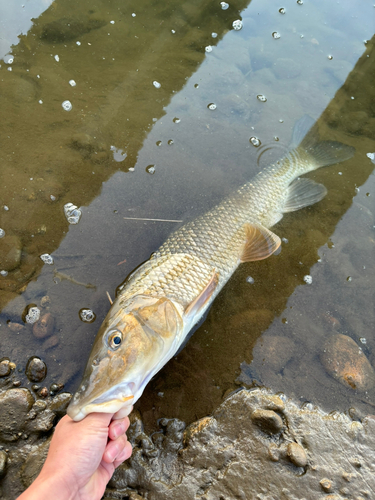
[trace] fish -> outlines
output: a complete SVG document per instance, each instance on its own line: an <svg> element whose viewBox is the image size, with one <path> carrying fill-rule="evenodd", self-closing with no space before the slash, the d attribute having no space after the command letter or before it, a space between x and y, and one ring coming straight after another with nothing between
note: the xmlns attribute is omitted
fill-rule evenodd
<svg viewBox="0 0 375 500"><path fill-rule="evenodd" d="M317 124L306 115L298 121L294 127L291 145L284 157L266 168L215 207L203 215L183 225L172 233L160 248L154 252L148 260L135 270L119 288L117 296L95 338L81 384L70 403L66 413L77 422L92 412L114 413L114 419L127 416L151 379L179 350L188 337L189 333L205 314L217 295L241 263L265 259L277 251L281 243L280 238L270 230L284 215L319 202L327 193L325 186L301 175L351 158L356 148L334 141L320 141Z"/></svg>

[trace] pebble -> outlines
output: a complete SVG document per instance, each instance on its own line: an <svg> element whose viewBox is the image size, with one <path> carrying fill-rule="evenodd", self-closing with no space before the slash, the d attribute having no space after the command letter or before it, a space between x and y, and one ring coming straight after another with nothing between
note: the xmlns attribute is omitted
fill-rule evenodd
<svg viewBox="0 0 375 500"><path fill-rule="evenodd" d="M327 493L331 492L332 490L332 482L327 478L323 478L320 482L320 484L323 490Z"/></svg>
<svg viewBox="0 0 375 500"><path fill-rule="evenodd" d="M283 422L281 418L278 414L271 410L256 409L251 415L251 420L265 432L273 434L277 433L281 431L283 427Z"/></svg>
<svg viewBox="0 0 375 500"><path fill-rule="evenodd" d="M22 247L21 240L17 236L13 235L6 235L0 239L0 251L1 269L2 269L8 272L13 270L17 268L20 264L21 258L21 253Z"/></svg>
<svg viewBox="0 0 375 500"><path fill-rule="evenodd" d="M36 338L41 339L43 339L52 335L54 328L54 317L50 314L52 313L46 313L34 324L33 329L33 334Z"/></svg>
<svg viewBox="0 0 375 500"><path fill-rule="evenodd" d="M43 387L39 392L39 396L44 398L48 396L49 394L48 388L47 387Z"/></svg>
<svg viewBox="0 0 375 500"><path fill-rule="evenodd" d="M0 377L4 377L9 375L11 373L11 369L9 361L5 359L0 362Z"/></svg>
<svg viewBox="0 0 375 500"><path fill-rule="evenodd" d="M9 322L8 325L8 327L12 332L17 333L23 332L26 328L25 325L19 323L13 322Z"/></svg>
<svg viewBox="0 0 375 500"><path fill-rule="evenodd" d="M55 347L59 344L59 339L58 335L52 335L52 336L46 339L42 345L42 350L45 351L46 351Z"/></svg>
<svg viewBox="0 0 375 500"><path fill-rule="evenodd" d="M369 390L375 386L375 373L370 363L360 347L356 343L353 339L348 336L340 334L335 334L327 340L321 353L320 358L323 365L328 373L346 387L363 392Z"/></svg>
<svg viewBox="0 0 375 500"><path fill-rule="evenodd" d="M6 452L4 450L0 450L0 477L2 477L5 473L6 469L6 465L8 456Z"/></svg>
<svg viewBox="0 0 375 500"><path fill-rule="evenodd" d="M299 467L305 467L307 464L307 458L306 453L302 446L297 443L293 442L288 444L287 449L287 455L292 463L296 466Z"/></svg>
<svg viewBox="0 0 375 500"><path fill-rule="evenodd" d="M41 359L37 357L33 357L28 360L26 371L26 375L31 382L40 382L46 378L47 372L47 367L45 363Z"/></svg>
<svg viewBox="0 0 375 500"><path fill-rule="evenodd" d="M45 308L49 306L50 304L50 297L47 295L41 298L40 304L42 308Z"/></svg>

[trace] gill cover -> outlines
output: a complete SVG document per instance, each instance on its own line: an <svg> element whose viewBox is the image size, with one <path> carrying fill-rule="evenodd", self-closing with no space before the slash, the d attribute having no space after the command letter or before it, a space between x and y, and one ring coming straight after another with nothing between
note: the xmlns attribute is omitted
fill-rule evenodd
<svg viewBox="0 0 375 500"><path fill-rule="evenodd" d="M141 395L145 386L152 376L162 367L175 352L183 326L181 316L172 301L164 297L154 297L146 295L139 295L126 300L120 295L111 308L100 329L94 342L80 387L74 396L68 408L68 414L75 420L79 420L89 413L96 411L110 413L115 413L125 406L130 407Z"/></svg>

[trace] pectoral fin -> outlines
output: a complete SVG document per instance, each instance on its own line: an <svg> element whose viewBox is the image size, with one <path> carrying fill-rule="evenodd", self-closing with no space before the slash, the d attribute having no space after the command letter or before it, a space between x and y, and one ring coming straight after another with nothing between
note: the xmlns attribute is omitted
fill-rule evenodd
<svg viewBox="0 0 375 500"><path fill-rule="evenodd" d="M211 298L218 284L219 280L219 273L214 270L208 283L198 296L189 304L185 310L185 315L192 317L197 315L206 306L208 302Z"/></svg>
<svg viewBox="0 0 375 500"><path fill-rule="evenodd" d="M278 249L281 244L281 241L279 237L263 226L259 224L245 224L246 237L246 241L240 256L240 261L245 262L261 260L266 258L273 254Z"/></svg>

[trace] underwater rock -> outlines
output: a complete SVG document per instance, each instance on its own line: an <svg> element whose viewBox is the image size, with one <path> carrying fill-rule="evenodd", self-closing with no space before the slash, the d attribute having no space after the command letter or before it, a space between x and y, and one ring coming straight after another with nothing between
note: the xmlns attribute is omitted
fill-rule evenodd
<svg viewBox="0 0 375 500"><path fill-rule="evenodd" d="M269 370L271 370L276 373L280 372L286 365L293 356L295 351L295 346L293 340L287 337L282 336L262 335L258 340L253 350L253 356L254 360L264 360Z"/></svg>
<svg viewBox="0 0 375 500"><path fill-rule="evenodd" d="M132 457L117 469L107 488L105 498L127 497L141 500L145 493L148 500L193 500L197 498L208 500L240 498L280 498L280 491L287 498L306 498L306 491L311 499L320 499L324 492L349 498L371 498L371 491L375 491L375 478L373 471L375 440L375 418L369 417L360 422L354 422L343 414L328 415L318 409L302 409L290 400L285 401L264 389L247 390L243 389L232 395L215 410L212 416L201 419L188 426L181 439L183 424L179 421L162 419L160 431L153 434L151 439L145 435L139 414L130 414L132 423L129 429L129 439L135 448ZM274 411L269 407L274 407L281 421L285 422L276 441L275 436L263 431L250 416ZM168 446L171 440L175 446Z"/></svg>
<svg viewBox="0 0 375 500"><path fill-rule="evenodd" d="M59 339L58 335L52 335L52 336L48 338L43 342L42 347L42 351L44 351L44 352L55 347L59 344Z"/></svg>
<svg viewBox="0 0 375 500"><path fill-rule="evenodd" d="M26 375L31 382L41 382L46 377L47 373L47 367L45 363L41 359L37 357L33 357L29 359L26 369Z"/></svg>
<svg viewBox="0 0 375 500"><path fill-rule="evenodd" d="M13 270L17 268L20 264L21 258L21 253L22 247L21 240L17 236L13 235L6 235L2 238L0 238L0 251L1 269L8 272Z"/></svg>
<svg viewBox="0 0 375 500"><path fill-rule="evenodd" d="M51 313L45 313L33 326L33 335L38 339L43 339L47 337L51 336L54 330L54 318Z"/></svg>
<svg viewBox="0 0 375 500"><path fill-rule="evenodd" d="M321 353L320 357L321 361L327 372L345 386L363 392L368 390L375 386L375 373L363 351L350 337L340 334L335 334L327 340Z"/></svg>

